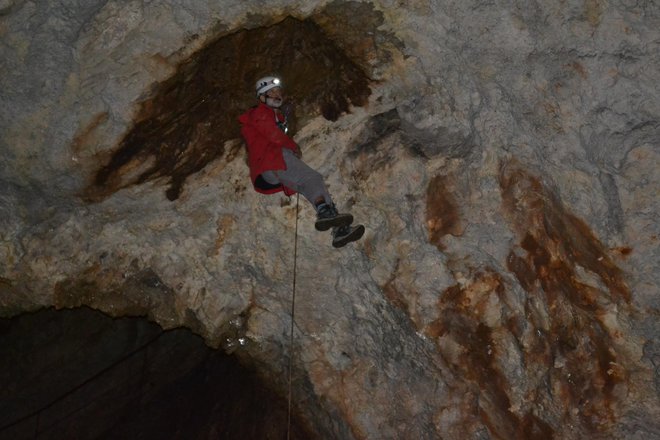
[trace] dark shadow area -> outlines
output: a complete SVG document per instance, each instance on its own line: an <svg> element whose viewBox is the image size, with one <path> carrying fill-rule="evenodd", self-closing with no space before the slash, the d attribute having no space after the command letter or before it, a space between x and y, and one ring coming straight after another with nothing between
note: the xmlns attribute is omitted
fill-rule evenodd
<svg viewBox="0 0 660 440"><path fill-rule="evenodd" d="M289 17L274 25L236 32L222 37L209 44L180 65L172 77L153 88L149 98L142 102L134 124L104 166L97 171L85 197L90 201L98 201L124 187L164 177L169 186L165 193L170 201L180 196L186 178L224 154L224 142L240 137L237 119L240 114L255 104L254 85L257 79L265 75L274 74L282 78L288 98L291 128L295 130L297 118L293 108L306 119L322 114L328 120L335 121L352 106L364 106L371 92L367 74L311 20L300 20Z"/></svg>
<svg viewBox="0 0 660 440"><path fill-rule="evenodd" d="M287 430L287 402L275 394L251 371L223 352L208 348L201 338L184 329L164 331L157 325L142 318L112 318L87 308L59 311L49 309L8 319L0 319L0 439L285 439ZM292 439L307 439L313 437L293 419Z"/></svg>

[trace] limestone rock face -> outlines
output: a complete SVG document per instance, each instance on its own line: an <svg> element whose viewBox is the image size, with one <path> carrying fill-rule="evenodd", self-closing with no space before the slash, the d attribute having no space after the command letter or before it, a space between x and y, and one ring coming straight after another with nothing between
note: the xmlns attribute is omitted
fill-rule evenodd
<svg viewBox="0 0 660 440"><path fill-rule="evenodd" d="M295 1L157 2L0 0L0 99L0 235L0 314L10 316L52 305L62 309L86 305L114 316L145 316L166 328L185 326L255 368L285 396L289 355L293 363L293 407L321 438L353 439L438 438L450 439L579 438L646 439L660 437L659 261L660 165L660 9L654 1L481 2L477 1ZM307 162L323 174L337 203L368 228L363 240L340 250L332 249L329 235L313 230L314 212L304 199L258 195L251 187L235 117L255 102L252 87L259 75L280 73L287 90L294 134ZM294 347L289 346L294 263L296 268Z"/></svg>

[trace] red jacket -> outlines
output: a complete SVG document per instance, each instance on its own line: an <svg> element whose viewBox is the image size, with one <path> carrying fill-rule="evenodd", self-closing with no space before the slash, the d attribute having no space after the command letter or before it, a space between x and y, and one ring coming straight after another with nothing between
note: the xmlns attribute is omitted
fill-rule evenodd
<svg viewBox="0 0 660 440"><path fill-rule="evenodd" d="M264 104L260 103L257 107L252 108L240 116L239 120L242 125L241 133L246 141L251 180L256 191L266 194L270 194L283 191L288 195L293 194L294 191L281 185L270 185L260 176L264 172L270 170L285 170L286 166L281 149L286 148L296 151L297 147L296 143L279 128L276 122L276 118L281 122L285 121L285 116Z"/></svg>

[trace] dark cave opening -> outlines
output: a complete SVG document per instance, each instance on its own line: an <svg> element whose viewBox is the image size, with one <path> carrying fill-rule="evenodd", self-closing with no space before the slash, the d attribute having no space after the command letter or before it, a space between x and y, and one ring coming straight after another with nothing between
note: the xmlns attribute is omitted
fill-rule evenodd
<svg viewBox="0 0 660 440"><path fill-rule="evenodd" d="M113 318L88 308L57 310L51 308L9 319L0 319L0 439L108 439L129 438L154 439L286 439L287 425L287 405L285 399L274 393L254 372L223 352L209 348L200 337L185 329L165 330L143 318ZM293 415L290 438L299 439L312 438Z"/></svg>

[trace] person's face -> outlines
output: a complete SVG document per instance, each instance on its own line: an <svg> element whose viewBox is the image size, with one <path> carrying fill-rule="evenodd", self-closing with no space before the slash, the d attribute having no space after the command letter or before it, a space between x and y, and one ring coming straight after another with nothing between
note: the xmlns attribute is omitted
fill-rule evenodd
<svg viewBox="0 0 660 440"><path fill-rule="evenodd" d="M283 101L283 93L281 87L276 87L269 90L265 93L265 102L268 106L272 107L277 108L281 106Z"/></svg>

